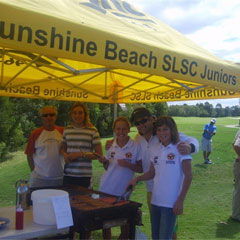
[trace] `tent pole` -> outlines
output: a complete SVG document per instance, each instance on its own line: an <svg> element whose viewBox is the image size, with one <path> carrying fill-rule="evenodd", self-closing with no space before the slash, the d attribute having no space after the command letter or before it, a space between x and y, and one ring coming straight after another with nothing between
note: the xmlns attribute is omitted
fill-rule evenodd
<svg viewBox="0 0 240 240"><path fill-rule="evenodd" d="M117 111L117 106L118 108L117 103L114 103L114 121L116 119L118 114Z"/></svg>

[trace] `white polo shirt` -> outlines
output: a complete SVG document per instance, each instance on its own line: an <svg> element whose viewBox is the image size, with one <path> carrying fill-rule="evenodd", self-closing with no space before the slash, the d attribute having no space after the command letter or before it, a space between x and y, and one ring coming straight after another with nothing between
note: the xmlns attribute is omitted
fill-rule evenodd
<svg viewBox="0 0 240 240"><path fill-rule="evenodd" d="M235 137L234 142L234 146L240 146L240 131L239 129Z"/></svg>
<svg viewBox="0 0 240 240"><path fill-rule="evenodd" d="M153 189L151 202L153 205L172 208L177 199L178 195L180 194L184 177L182 166L182 161L188 159L192 159L190 155L180 155L177 149L177 145L170 144L166 147L159 143L155 145L151 155L151 161L153 164L155 169L155 173Z"/></svg>
<svg viewBox="0 0 240 240"><path fill-rule="evenodd" d="M124 193L129 182L133 177L134 176L134 172L128 168L120 166L117 161L119 159L125 159L125 160L130 162L130 163L134 164L139 160L139 148L138 144L131 139L130 138L128 142L123 148L119 147L115 139L111 147L107 152L106 158L110 161L110 163L107 170L103 176L102 175L100 186L100 191L110 194L118 196L122 195Z"/></svg>
<svg viewBox="0 0 240 240"><path fill-rule="evenodd" d="M151 136L151 137L148 142L143 136L139 135L138 134L135 138L135 140L140 146L140 151L141 155L140 156L142 160L143 170L143 172L147 172L149 170L150 164L151 149L158 143L159 143L159 140L157 136L155 135ZM189 144L191 143L195 145L195 152L193 153L197 153L199 149L199 144L197 140L197 139L194 138L186 135L182 133L179 133L180 142L186 142ZM153 180L149 180L147 181L146 182L146 187L148 192L151 192L153 188Z"/></svg>
<svg viewBox="0 0 240 240"><path fill-rule="evenodd" d="M140 147L140 156L142 160L142 164L143 170L144 173L148 171L150 166L150 160L151 146L156 145L154 144L159 143L159 140L156 135L151 137L148 142L143 136L140 135L137 135L135 139L136 143L138 143ZM146 184L146 188L148 192L151 192L153 187L153 180L147 180L149 181L145 181Z"/></svg>

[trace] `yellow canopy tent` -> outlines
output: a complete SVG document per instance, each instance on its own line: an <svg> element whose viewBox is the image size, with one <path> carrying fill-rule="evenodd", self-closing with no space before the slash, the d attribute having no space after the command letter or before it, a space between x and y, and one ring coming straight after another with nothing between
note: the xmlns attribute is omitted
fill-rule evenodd
<svg viewBox="0 0 240 240"><path fill-rule="evenodd" d="M0 96L8 96L62 100L108 103L123 103L158 102L165 101L240 97L239 91L240 81L240 65L222 60L212 55L157 19L135 10L128 2L117 0L22 0L0 0Z"/></svg>

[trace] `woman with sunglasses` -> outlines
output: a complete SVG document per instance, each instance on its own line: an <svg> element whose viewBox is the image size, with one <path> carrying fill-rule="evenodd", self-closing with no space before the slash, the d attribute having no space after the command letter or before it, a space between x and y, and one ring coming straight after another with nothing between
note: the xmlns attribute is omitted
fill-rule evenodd
<svg viewBox="0 0 240 240"><path fill-rule="evenodd" d="M55 123L57 116L57 109L53 106L45 106L39 110L39 114L41 118L42 122L42 127L33 130L30 136L26 147L25 152L31 172L30 179L30 187L35 188L42 187L57 186L62 185L63 177L63 170L64 162L63 158L59 153L60 146L62 141L63 128L55 125Z"/></svg>

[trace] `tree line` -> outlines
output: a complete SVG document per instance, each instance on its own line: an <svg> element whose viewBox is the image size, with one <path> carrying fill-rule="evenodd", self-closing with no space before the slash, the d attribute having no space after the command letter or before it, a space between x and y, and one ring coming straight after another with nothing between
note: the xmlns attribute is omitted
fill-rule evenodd
<svg viewBox="0 0 240 240"><path fill-rule="evenodd" d="M69 113L70 108L73 102L36 99L15 98L1 97L0 98L0 162L6 160L9 153L22 149L26 142L29 135L34 128L41 126L41 121L38 112L41 107L48 105L53 105L57 107L58 111L58 116L56 124L60 126L67 126L70 120ZM186 104L182 105L173 105L169 106L165 103L132 104L117 105L117 114L120 116L130 117L132 112L136 107L143 106L147 108L156 116L166 115L175 116L181 116L185 117L189 116L202 117L215 117L240 116L240 110L239 106L229 107L224 108L218 103L214 109L213 105L207 102L203 104L196 104L194 107ZM98 130L102 138L103 137L112 136L112 126L114 119L114 105L112 104L86 103L89 110L91 120Z"/></svg>
<svg viewBox="0 0 240 240"><path fill-rule="evenodd" d="M168 113L170 116L195 117L225 117L236 116L240 116L240 106L238 105L230 107L225 107L224 109L220 103L216 104L216 107L212 107L214 106L208 102L203 103L205 104L201 103L194 105L186 105L188 104L180 105L172 105L168 107Z"/></svg>

